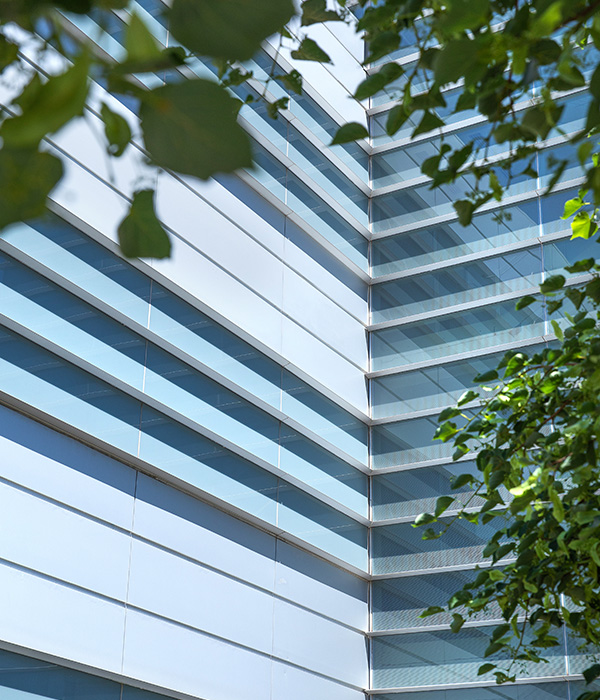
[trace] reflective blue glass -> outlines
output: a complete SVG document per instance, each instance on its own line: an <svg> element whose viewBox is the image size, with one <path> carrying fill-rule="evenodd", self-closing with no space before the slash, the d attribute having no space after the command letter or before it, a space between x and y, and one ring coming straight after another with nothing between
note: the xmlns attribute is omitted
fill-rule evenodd
<svg viewBox="0 0 600 700"><path fill-rule="evenodd" d="M381 370L425 360L441 358L464 352L470 352L508 343L512 343L542 336L547 331L543 304L534 304L519 311L515 310L515 300L487 305L463 311L383 329L371 333L371 365L373 370Z"/></svg>
<svg viewBox="0 0 600 700"><path fill-rule="evenodd" d="M455 258L464 255L481 252L501 246L537 238L540 234L539 198L534 198L513 206L475 215L468 226L462 226L457 221L429 226L413 231L375 240L372 245L372 269L375 277ZM564 207L564 196L560 201L559 206ZM551 211L554 215L554 206Z"/></svg>

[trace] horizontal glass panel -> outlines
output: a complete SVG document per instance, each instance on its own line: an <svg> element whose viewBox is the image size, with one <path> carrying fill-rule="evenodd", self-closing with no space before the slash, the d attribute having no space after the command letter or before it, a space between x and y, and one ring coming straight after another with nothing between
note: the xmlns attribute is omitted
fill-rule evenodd
<svg viewBox="0 0 600 700"><path fill-rule="evenodd" d="M549 682L536 684L494 685L486 687L474 688L445 689L415 692L410 694L410 700L574 700L584 689L584 685L572 682ZM378 700L406 700L406 694L391 694L378 695ZM587 686L585 689L598 689L599 686Z"/></svg>
<svg viewBox="0 0 600 700"><path fill-rule="evenodd" d="M9 257L0 253L0 298L5 315L93 365L137 389L251 453L327 494L352 509L366 516L366 476L340 459L284 426L278 420L143 338Z"/></svg>
<svg viewBox="0 0 600 700"><path fill-rule="evenodd" d="M273 156L257 144L254 144L254 167L249 171L251 175L281 201L286 204L297 214L335 246L354 263L363 269L367 270L367 255L368 241L298 178L290 172Z"/></svg>
<svg viewBox="0 0 600 700"><path fill-rule="evenodd" d="M439 154L442 141L441 137L434 137L413 145L403 146L398 149L376 154L372 157L373 179L372 187L382 187L400 183L421 175L421 165L425 159ZM442 142L455 150L462 149L467 143L474 142L473 156L478 157L477 151L485 146L485 141L491 130L491 126L488 121L445 135ZM507 143L497 144L492 138L490 144L486 151L488 158L504 152L510 147ZM446 160L442 160L441 167L447 166Z"/></svg>
<svg viewBox="0 0 600 700"><path fill-rule="evenodd" d="M439 440L434 440L433 436L438 426L437 415L428 417L412 419L372 427L372 467L376 469L400 466L411 463L436 459L451 459L453 448L450 443L444 443Z"/></svg>
<svg viewBox="0 0 600 700"><path fill-rule="evenodd" d="M515 309L515 299L507 301L458 312L372 332L370 336L372 370L380 370L430 359L435 359L460 353L476 351L502 344L522 341L544 335L546 331L544 308L541 304L534 304L519 311Z"/></svg>
<svg viewBox="0 0 600 700"><path fill-rule="evenodd" d="M102 246L56 217L11 227L3 236L7 241L145 328L150 317L150 330L215 370L225 377L277 409L281 409L282 393L286 413L352 456L366 461L366 426L357 419L248 344L178 297ZM67 293L47 290L58 288L31 272L20 283L16 272L9 277L5 269L5 281L20 293L58 314L83 331L110 345L136 362L143 364L144 345L139 345L140 339L125 327L105 317ZM100 349L88 348L107 361L111 357ZM123 370L122 359L111 366L114 371Z"/></svg>
<svg viewBox="0 0 600 700"><path fill-rule="evenodd" d="M459 178L454 182L431 189L429 183L403 189L372 198L372 219L374 232L381 232L398 227L416 223L437 216L455 216L453 202L464 197L474 190L475 180L470 173ZM538 178L533 178L519 173L512 177L505 196L514 196L541 189L549 184L555 171L554 161L563 160L567 163L559 182L565 182L582 176L583 172L572 146L568 145L544 149L537 157ZM496 172L501 185L508 185L507 174L501 170ZM485 190L487 185L483 180L479 187Z"/></svg>
<svg viewBox="0 0 600 700"><path fill-rule="evenodd" d="M371 136L373 146L378 146L409 137L419 123L423 116L423 111L417 110L411 114L407 120L394 135L389 136L385 128L389 113L388 111L374 115L370 118ZM442 93L447 105L430 110L438 115L448 125L457 123L480 115L476 110L454 111L462 89L453 89Z"/></svg>
<svg viewBox="0 0 600 700"><path fill-rule="evenodd" d="M452 621L453 612L462 612L462 608L422 618L419 616L430 606L445 607L451 597L465 585L475 580L478 573L475 569L467 571L449 572L414 576L405 576L401 578L373 581L372 586L372 613L373 629L377 631L423 627L448 624ZM500 608L496 604L488 606L474 618L479 621L501 619Z"/></svg>
<svg viewBox="0 0 600 700"><path fill-rule="evenodd" d="M537 287L542 282L542 272L553 273L562 271L565 266L583 258L590 257L596 253L597 245L594 239L578 238L572 241L567 239L523 249L501 256L496 256L477 261L473 261L414 276L374 285L371 291L372 309L372 324L479 300L503 294Z"/></svg>
<svg viewBox="0 0 600 700"><path fill-rule="evenodd" d="M505 525L505 520L496 519L487 524L474 524L462 519L453 522L449 529L437 539L423 540L424 528L416 528L409 522L372 528L372 574L398 573L480 563L484 561L482 554L483 550L496 531ZM435 531L441 531L445 525L444 519L432 526Z"/></svg>
<svg viewBox="0 0 600 700"><path fill-rule="evenodd" d="M301 538L307 531L306 520L314 522L313 528L319 535L319 540L328 552L340 558L351 555L353 565L362 566L366 560L366 547L363 554L356 543L363 526L350 527L351 519L309 496L310 508L297 514L297 520L288 514L289 523L278 525L278 514L285 483L274 475L241 458L195 432L136 400L7 329L0 329L0 382L4 392L92 436L100 439L200 489L273 525L278 526ZM342 523L327 537L321 535L319 522ZM293 511L293 503L305 503L304 494L295 498L288 493L285 508ZM294 487L287 485L292 493L298 490Z"/></svg>
<svg viewBox="0 0 600 700"><path fill-rule="evenodd" d="M372 503L373 519L377 521L408 516L415 516L423 512L433 512L438 497L442 495L451 495L455 497L457 506L468 504L472 506L482 505L483 501L478 497L472 498L470 488L466 486L454 491L450 483L455 476L465 473L480 475L474 461L468 460L438 466L409 469L383 475L372 476Z"/></svg>
<svg viewBox="0 0 600 700"><path fill-rule="evenodd" d="M489 643L494 626L477 628L463 628L457 635L450 631L422 632L394 636L378 637L373 640L373 684L375 688L412 687L493 680L491 673L479 677L477 672L484 659L484 652ZM518 672L520 677L565 675L564 647L560 645L544 650L544 657L548 659L548 664L524 662ZM494 661L505 662L508 667L508 657L501 655L493 656Z"/></svg>
<svg viewBox="0 0 600 700"><path fill-rule="evenodd" d="M539 200L536 198L513 206L475 215L468 226L463 226L457 221L431 226L414 231L374 240L372 246L372 267L374 277L412 269L421 266L452 259L464 255L482 252L497 247L537 238L541 234L539 207ZM560 219L566 198L564 195L555 196L560 198L557 207L549 207L548 214L552 216L551 220ZM559 206L561 212L554 218Z"/></svg>
<svg viewBox="0 0 600 700"><path fill-rule="evenodd" d="M373 418L383 418L410 412L453 405L466 390L475 386L474 377L495 368L504 355L504 352L467 359L423 369L386 376L371 380L371 401Z"/></svg>
<svg viewBox="0 0 600 700"><path fill-rule="evenodd" d="M513 253L470 262L410 277L379 284L372 287L372 322L376 323L479 300L507 293L529 289L538 285L542 280L542 248L540 244L534 247L520 250Z"/></svg>

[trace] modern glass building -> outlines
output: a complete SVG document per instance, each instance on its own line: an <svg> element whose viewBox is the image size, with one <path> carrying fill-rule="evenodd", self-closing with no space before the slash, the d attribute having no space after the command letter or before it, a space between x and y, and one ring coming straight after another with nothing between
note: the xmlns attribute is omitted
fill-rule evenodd
<svg viewBox="0 0 600 700"><path fill-rule="evenodd" d="M387 700L541 700L574 698L583 662L567 638L543 666L524 670L517 685L499 688L476 671L497 613L493 610L455 637L443 618L418 618L468 579L491 531L458 525L442 540L424 543L410 522L449 489L450 475L473 464L451 465L447 447L432 440L438 414L507 349L533 347L553 340L546 318L537 310L513 311L516 298L534 291L544 275L586 255L587 242L569 243L569 227L559 218L564 200L578 183L576 165L566 170L556 196L541 200L547 161L540 157L540 181L515 183L501 223L490 206L463 229L453 216L454 187L430 192L418 166L437 144L430 135L411 141L409 124L391 141L382 128L390 104L384 96L362 106L349 97L364 75L362 43L348 28L332 23L313 32L334 60L333 66L302 64L306 89L275 122L258 103L241 109L242 122L254 141L256 168L207 183L147 168L140 148L130 147L112 173L97 137L99 104L105 100L135 125L136 103L120 103L95 84L85 119L62 131L48 144L66 159L67 176L51 199L51 217L10 227L0 239L0 591L0 699L149 700L156 696L210 700L360 700L366 693ZM125 261L118 253L115 234L133 184L150 182L157 187L158 214L171 234L174 255L167 261ZM108 36L99 34L92 18L68 19L72 31L99 38L100 50L117 57L123 50L123 15L113 15ZM369 119L370 142L328 147L339 124ZM137 8L161 43L169 45L168 30L158 20L159 0L143 0ZM457 143L482 129L476 116L448 126ZM259 79L270 70L276 51L268 43L250 66ZM563 116L565 130L579 127L581 96L572 95ZM177 77L211 74L200 60ZM559 136L550 135L547 155L563 148ZM273 98L287 95L279 84L268 84ZM396 58L408 64L415 56L405 49ZM263 89L252 80L239 95ZM295 65L286 55L277 58L286 70Z"/></svg>

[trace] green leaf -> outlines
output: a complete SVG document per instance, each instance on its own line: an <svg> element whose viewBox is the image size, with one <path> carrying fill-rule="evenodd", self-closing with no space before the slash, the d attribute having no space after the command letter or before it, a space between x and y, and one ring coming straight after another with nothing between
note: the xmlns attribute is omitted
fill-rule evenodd
<svg viewBox="0 0 600 700"><path fill-rule="evenodd" d="M570 273L584 273L590 271L594 266L595 262L594 258L588 258L581 260L577 261L572 265L565 267L565 270Z"/></svg>
<svg viewBox="0 0 600 700"><path fill-rule="evenodd" d="M579 238L579 237L587 239L594 235L597 230L598 226L590 217L588 212L582 211L584 212L578 212L574 217L571 223L572 234L571 239Z"/></svg>
<svg viewBox="0 0 600 700"><path fill-rule="evenodd" d="M465 621L464 617L457 613L452 614L452 623L450 624L450 628L453 633L458 633L462 627Z"/></svg>
<svg viewBox="0 0 600 700"><path fill-rule="evenodd" d="M596 663L582 672L585 680L588 685L596 679L596 678L600 677L600 664Z"/></svg>
<svg viewBox="0 0 600 700"><path fill-rule="evenodd" d="M491 663L487 663L480 666L477 673L478 676L483 675L490 672L491 671L496 668L496 665Z"/></svg>
<svg viewBox="0 0 600 700"><path fill-rule="evenodd" d="M320 48L318 44L313 40L307 37L305 37L301 42L298 48L290 53L293 59L300 60L304 60L325 63L331 63L331 60L328 54Z"/></svg>
<svg viewBox="0 0 600 700"><path fill-rule="evenodd" d="M455 501L454 497L450 496L442 496L437 499L436 503L435 512L435 516L438 517Z"/></svg>
<svg viewBox="0 0 600 700"><path fill-rule="evenodd" d="M130 258L142 257L147 258L168 258L172 249L168 235L157 218L154 209L154 190L144 190L135 192L129 212L118 227L118 233L121 250L124 256Z"/></svg>
<svg viewBox="0 0 600 700"><path fill-rule="evenodd" d="M553 505L553 515L555 519L559 522L564 521L565 516L564 507L559 495L553 487L548 489L551 501Z"/></svg>
<svg viewBox="0 0 600 700"><path fill-rule="evenodd" d="M403 104L398 104L392 108L388 114L386 125L386 133L391 136L395 134L407 120L410 117L410 113Z"/></svg>
<svg viewBox="0 0 600 700"><path fill-rule="evenodd" d="M396 63L392 62L384 65L375 73L371 75L359 84L355 93L355 98L360 101L370 97L382 90L386 86L394 81L404 73L404 69Z"/></svg>
<svg viewBox="0 0 600 700"><path fill-rule="evenodd" d="M548 278L540 284L540 291L544 294L550 294L559 290L562 289L566 281L564 275L555 275Z"/></svg>
<svg viewBox="0 0 600 700"><path fill-rule="evenodd" d="M295 69L286 74L274 76L276 80L284 84L288 89L297 94L302 94L302 77L300 73Z"/></svg>
<svg viewBox="0 0 600 700"><path fill-rule="evenodd" d="M594 71L590 80L589 89L591 93L596 100L600 100L600 65L597 65Z"/></svg>
<svg viewBox="0 0 600 700"><path fill-rule="evenodd" d="M471 30L476 27L485 22L487 16L490 11L490 3L486 0L453 0L446 4L446 10L440 14L439 25L446 33L460 33L466 30Z"/></svg>
<svg viewBox="0 0 600 700"><path fill-rule="evenodd" d="M585 203L580 195L574 198L565 202L564 211L560 219L568 219L580 209Z"/></svg>
<svg viewBox="0 0 600 700"><path fill-rule="evenodd" d="M364 125L354 122L350 122L340 127L337 131L330 145L336 145L355 141L369 136L368 132Z"/></svg>
<svg viewBox="0 0 600 700"><path fill-rule="evenodd" d="M335 11L326 9L326 0L304 0L301 7L302 12L301 19L301 26L308 26L316 23L320 23L330 21L341 21L341 17Z"/></svg>
<svg viewBox="0 0 600 700"><path fill-rule="evenodd" d="M10 41L0 34L0 72L1 72L18 58L18 46L14 43Z"/></svg>
<svg viewBox="0 0 600 700"><path fill-rule="evenodd" d="M551 320L552 327L557 338L562 342L564 341L564 335L562 330L560 326L557 321L553 319L554 320Z"/></svg>
<svg viewBox="0 0 600 700"><path fill-rule="evenodd" d="M478 50L476 42L466 38L462 38L447 43L435 57L433 66L435 79L439 85L457 82L476 61L476 57Z"/></svg>
<svg viewBox="0 0 600 700"><path fill-rule="evenodd" d="M400 38L397 32L391 31L384 31L371 38L368 43L368 48L369 54L363 63L373 63L373 62L390 54L397 49L400 43Z"/></svg>
<svg viewBox="0 0 600 700"><path fill-rule="evenodd" d="M519 300L515 306L516 311L517 310L521 310L527 307L536 301L536 298L532 296L526 296L519 299Z"/></svg>
<svg viewBox="0 0 600 700"><path fill-rule="evenodd" d="M0 150L0 229L12 223L36 217L44 213L46 206L46 199L63 175L62 161L49 153L41 153L34 150L12 149L5 147Z"/></svg>
<svg viewBox="0 0 600 700"><path fill-rule="evenodd" d="M493 369L483 373L478 374L473 381L477 383L484 383L492 381L498 379L498 371Z"/></svg>
<svg viewBox="0 0 600 700"><path fill-rule="evenodd" d="M419 618L424 618L444 612L444 608L443 608L439 606L430 606L422 612L419 616Z"/></svg>
<svg viewBox="0 0 600 700"><path fill-rule="evenodd" d="M416 518L414 524L415 527L419 527L425 525L436 522L436 518L432 514L426 513L420 513Z"/></svg>
<svg viewBox="0 0 600 700"><path fill-rule="evenodd" d="M467 226L471 223L473 214L475 209L475 205L471 201L467 200L456 200L453 204L454 208L458 215L459 223L463 226Z"/></svg>
<svg viewBox="0 0 600 700"><path fill-rule="evenodd" d="M106 138L108 142L108 149L109 154L117 157L121 156L127 147L131 140L132 136L131 130L127 121L124 117L111 110L106 103L101 105L101 115L104 125Z"/></svg>
<svg viewBox="0 0 600 700"><path fill-rule="evenodd" d="M145 93L140 110L141 126L146 147L154 163L162 167L203 179L207 179L218 172L229 172L253 165L249 137L236 121L237 103L222 87L211 81L196 79L166 85Z"/></svg>
<svg viewBox="0 0 600 700"><path fill-rule="evenodd" d="M162 52L156 40L143 20L135 12L130 16L125 35L125 46L127 53L127 62L142 62L155 60L160 57Z"/></svg>
<svg viewBox="0 0 600 700"><path fill-rule="evenodd" d="M27 94L22 95L24 99L20 103L23 111L21 115L6 120L0 129L0 135L7 146L18 148L36 147L44 137L57 131L73 118L82 114L88 92L88 73L90 61L86 53L78 57L72 67L60 75L53 76L44 84L39 83L35 89L31 88Z"/></svg>
<svg viewBox="0 0 600 700"><path fill-rule="evenodd" d="M464 473L457 476L451 480L451 488L455 490L463 487L467 485L472 483L474 479L473 475L466 473Z"/></svg>
<svg viewBox="0 0 600 700"><path fill-rule="evenodd" d="M242 61L251 59L265 39L284 27L294 14L293 0L173 0L172 8L168 11L169 28L176 40L193 52L203 56Z"/></svg>
<svg viewBox="0 0 600 700"><path fill-rule="evenodd" d="M451 422L445 422L437 428L436 433L435 431L434 439L439 439L446 442L458 432L458 430L455 424Z"/></svg>
<svg viewBox="0 0 600 700"><path fill-rule="evenodd" d="M462 406L466 404L479 398L479 392L471 390L468 390L462 394L457 403L457 406Z"/></svg>
<svg viewBox="0 0 600 700"><path fill-rule="evenodd" d="M411 137L414 138L422 133L426 133L440 127L444 126L444 121L433 112L426 111L423 116L420 122L412 133Z"/></svg>

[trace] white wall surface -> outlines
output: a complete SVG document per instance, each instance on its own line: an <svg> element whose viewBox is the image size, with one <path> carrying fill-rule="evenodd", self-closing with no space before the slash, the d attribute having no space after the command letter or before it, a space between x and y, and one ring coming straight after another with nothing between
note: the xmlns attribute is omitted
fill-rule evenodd
<svg viewBox="0 0 600 700"><path fill-rule="evenodd" d="M177 691L210 700L325 697L359 700L368 681L365 632L367 625L366 583L243 522L88 448L5 407L0 408L0 585L5 603L0 611L0 643L14 644L122 677L125 682L147 682L166 692Z"/></svg>

